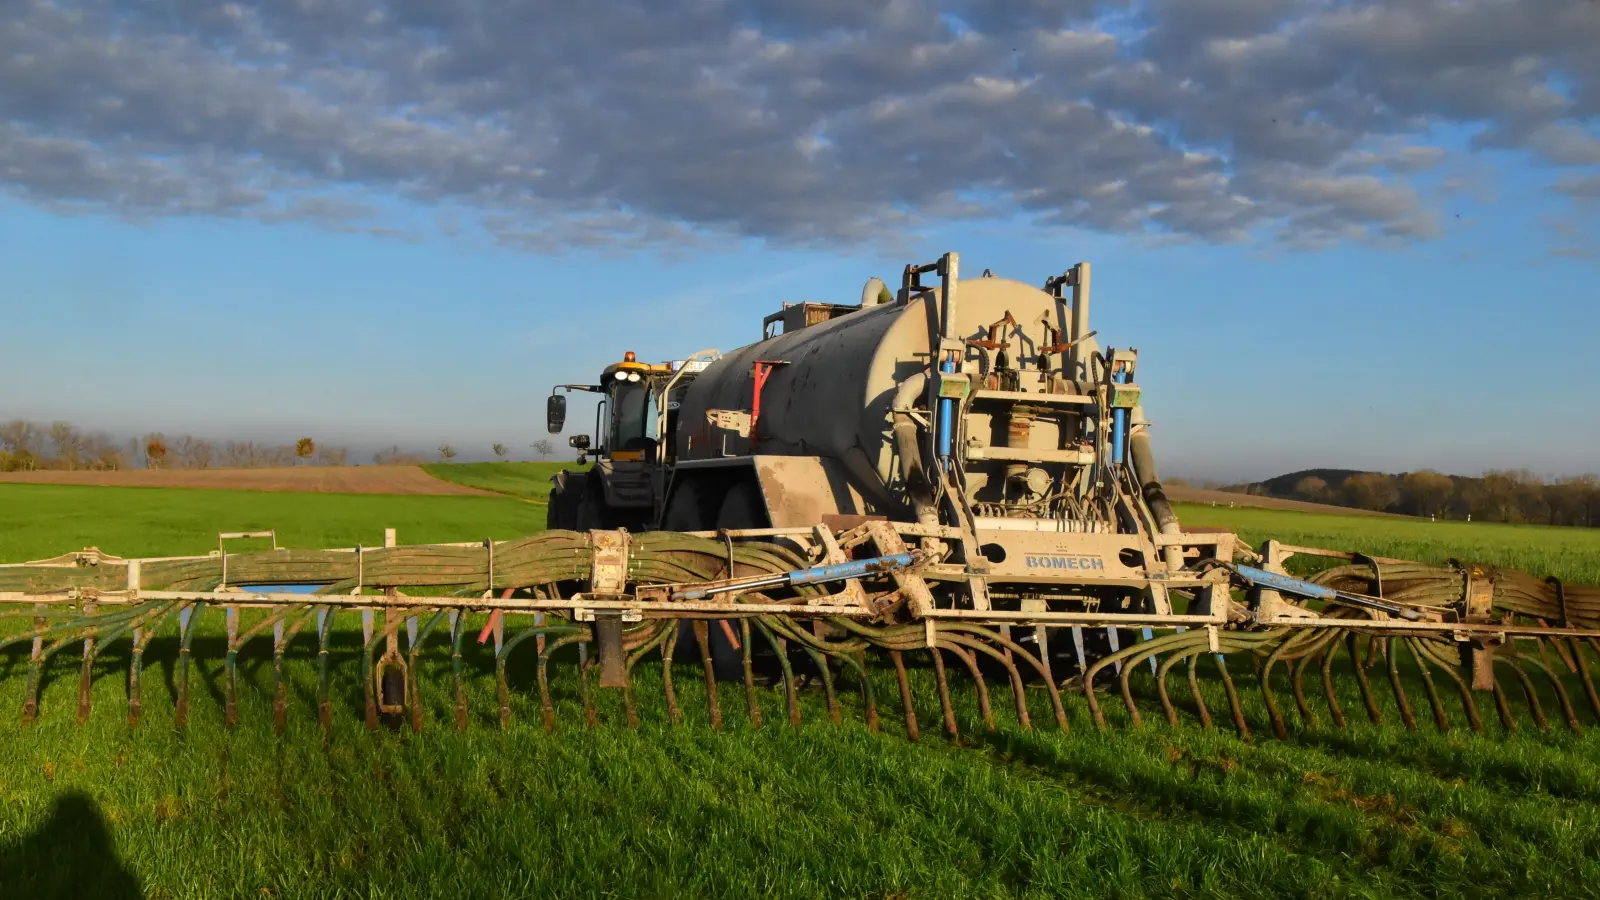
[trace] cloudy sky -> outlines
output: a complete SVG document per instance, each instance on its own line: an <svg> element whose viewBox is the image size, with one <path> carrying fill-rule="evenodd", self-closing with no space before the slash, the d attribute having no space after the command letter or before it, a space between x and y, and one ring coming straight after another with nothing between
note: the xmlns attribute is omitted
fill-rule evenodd
<svg viewBox="0 0 1600 900"><path fill-rule="evenodd" d="M1196 477L1262 477L1305 465L1476 470L1511 465L1551 474L1600 469L1600 311L1600 2L1589 0L1318 2L1195 0L1097 4L1080 0L825 0L536 3L337 0L60 2L0 0L0 416L66 418L91 427L372 444L524 444L542 435L542 398L555 381L583 381L626 348L653 359L747 343L782 300L854 301L865 278L958 249L966 267L1036 282L1084 258L1095 263L1095 325L1108 343L1135 347L1166 470Z"/></svg>

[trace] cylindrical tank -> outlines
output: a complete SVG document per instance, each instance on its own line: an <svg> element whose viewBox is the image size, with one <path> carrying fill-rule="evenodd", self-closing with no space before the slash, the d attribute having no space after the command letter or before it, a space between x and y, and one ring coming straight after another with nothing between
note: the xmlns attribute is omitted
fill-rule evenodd
<svg viewBox="0 0 1600 900"><path fill-rule="evenodd" d="M878 304L729 352L697 377L683 398L676 447L679 460L693 460L754 453L830 457L843 463L862 495L875 503L904 504L897 477L892 407L898 384L926 370L929 350L929 313L920 299ZM1005 326L1000 336L1010 342L1009 362L1021 370L1035 370L1038 350L1049 338L1045 323L1058 334L1071 334L1071 313L1067 302L1031 285L1008 279L983 277L958 280L954 335L962 338L988 340L991 326L1009 316L1018 324ZM755 362L783 363L773 368L761 391L758 420L748 439L708 421L708 410L752 411ZM1035 428L1035 441L1056 439L1054 429ZM977 372L980 354L973 349L963 370ZM1055 352L1049 356L1054 374L1060 374L1064 355ZM1005 423L999 422L999 445L1005 445ZM925 296L938 305L938 289Z"/></svg>

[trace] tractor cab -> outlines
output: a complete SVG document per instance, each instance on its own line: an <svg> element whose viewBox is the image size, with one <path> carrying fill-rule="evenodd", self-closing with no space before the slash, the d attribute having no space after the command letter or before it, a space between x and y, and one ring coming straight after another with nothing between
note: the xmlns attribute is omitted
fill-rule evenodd
<svg viewBox="0 0 1600 900"><path fill-rule="evenodd" d="M605 396L597 409L596 438L602 440L598 455L613 461L653 461L661 439L657 411L661 404L662 393L672 374L671 363L656 365L638 362L631 351L626 353L623 361L607 366L602 373L599 384Z"/></svg>
<svg viewBox="0 0 1600 900"><path fill-rule="evenodd" d="M679 401L694 377L721 355L713 350L698 353L688 359L654 364L639 361L633 351L626 352L621 361L605 366L596 385L557 385L548 400L547 429L554 435L564 430L567 399L561 392L581 391L601 394L595 410L594 433L569 436L568 444L579 451L578 465L586 465L593 454L595 464L586 471L562 471L555 476L548 512L548 527L579 530L625 527L636 531L652 527L659 517L674 445L668 437L675 431Z"/></svg>

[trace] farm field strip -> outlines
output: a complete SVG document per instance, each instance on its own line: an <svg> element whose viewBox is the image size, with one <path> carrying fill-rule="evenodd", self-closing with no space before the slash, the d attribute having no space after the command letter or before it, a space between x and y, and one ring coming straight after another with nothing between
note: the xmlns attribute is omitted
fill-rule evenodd
<svg viewBox="0 0 1600 900"><path fill-rule="evenodd" d="M0 789L0 894L116 896L135 881L144 897L530 895L534 894L852 896L1383 896L1591 894L1600 876L1600 732L1539 734L1519 703L1519 735L1501 737L1490 706L1481 704L1490 737L1471 735L1451 697L1452 733L1404 732L1387 690L1376 692L1387 729L1367 724L1349 676L1337 682L1350 728L1333 730L1319 695L1316 730L1291 719L1289 740L1270 739L1264 703L1248 672L1237 673L1254 742L1194 724L1187 689L1174 692L1186 725L1174 731L1161 718L1148 673L1132 677L1146 725L1135 731L1114 694L1101 699L1112 729L1096 733L1080 697L1068 699L1070 733L1054 730L1042 691L1029 692L1036 730L1021 731L995 684L997 731L986 733L967 678L953 678L960 745L940 733L938 696L926 660L908 656L921 740L907 740L892 671L870 669L883 731L869 733L853 675L838 683L845 724L830 726L819 689L802 691L802 728L783 723L781 688L762 688L763 728L748 724L740 685L718 687L726 728L712 731L697 665L674 666L684 725L669 727L656 656L636 668L634 690L643 726L629 731L616 693L599 693L599 728L586 728L571 656L550 665L557 728L542 731L531 653L510 663L512 726L499 729L491 649L466 641L470 730L454 731L448 646L436 635L424 649L420 679L427 715L424 733L362 727L357 617L348 615L333 637L334 732L325 742L314 713L314 643L303 638L288 652L289 730L272 733L270 640L248 645L240 657L240 725L222 724L222 616L213 612L196 639L190 726L173 730L173 642L158 639L146 655L143 725L126 725L126 647L97 661L90 722L75 726L77 661L57 660L48 670L37 724L18 724L27 653L0 653L0 741L9 749ZM403 543L512 537L542 528L543 508L513 498L399 497L0 485L0 560L46 557L90 544L129 555L207 552L217 530L278 527L282 544L298 547L372 545L395 526ZM1255 542L1265 537L1436 561L1446 551L1581 581L1596 563L1595 536L1507 526L1463 526L1460 540L1436 523L1196 506L1178 510L1186 524L1231 526ZM1209 664L1198 681L1214 715L1226 708L1220 682Z"/></svg>
<svg viewBox="0 0 1600 900"><path fill-rule="evenodd" d="M440 644L424 660L425 732L367 731L360 725L355 633L344 631L335 664L336 729L325 744L312 707L314 663L303 650L290 661L290 727L280 740L270 729L270 663L261 644L241 662L241 720L231 731L221 725L219 634L216 620L197 645L196 700L187 731L170 729L172 648L151 648L144 725L127 727L117 659L107 659L87 726L72 725L76 669L60 665L48 681L41 720L30 729L0 719L9 755L0 786L13 801L0 816L0 844L46 827L63 796L86 795L103 818L125 865L151 897L348 892L420 897L450 886L466 893L770 894L1103 896L1177 892L1216 895L1421 895L1433 890L1526 896L1564 894L1600 875L1600 743L1591 735L1525 736L1502 740L1382 731L1364 723L1245 744L1227 731L1159 725L1097 733L1078 704L1067 735L1045 726L1024 733L1003 710L998 731L985 733L970 689L955 692L961 746L939 734L937 692L925 664L911 670L923 737L914 744L903 733L891 673L873 669L883 732L868 733L853 678L840 681L845 724L832 726L817 691L804 692L799 730L783 723L781 690L760 691L766 725L750 727L737 685L720 687L725 730L710 729L703 684L688 668L677 683L684 724L668 726L657 665L641 665L634 685L643 727L629 732L616 694L600 694L598 729L586 728L570 658L552 666L557 728L542 732L528 656L511 672L513 724L500 731L487 650L468 644L470 730L452 729L448 658ZM0 709L17 709L18 660L0 661ZM1224 703L1220 684L1207 677L1202 688L1214 710ZM1259 698L1247 696L1247 716L1264 725ZM1047 723L1042 692L1034 691L1035 719ZM71 839L46 852L69 854Z"/></svg>
<svg viewBox="0 0 1600 900"><path fill-rule="evenodd" d="M412 543L514 538L543 530L545 515L543 507L497 495L447 496L305 493L0 484L0 560L14 562L51 557L93 545L112 555L135 556L204 554L215 549L218 532L277 529L279 545L303 548L365 546L381 546L385 527L396 527L401 542ZM263 542L241 542L239 549L261 549Z"/></svg>
<svg viewBox="0 0 1600 900"><path fill-rule="evenodd" d="M1541 578L1552 576L1577 583L1600 584L1600 529L1425 520L1406 517L1383 518L1309 514L1256 508L1226 508L1192 504L1174 504L1181 522L1188 526L1211 526L1231 528L1254 547L1270 538L1294 545L1332 548L1443 565L1450 559L1522 570Z"/></svg>
<svg viewBox="0 0 1600 900"><path fill-rule="evenodd" d="M551 478L562 469L579 470L573 462L492 462L479 463L426 464L420 468L430 476L460 486L517 497L543 503L548 497L552 487Z"/></svg>

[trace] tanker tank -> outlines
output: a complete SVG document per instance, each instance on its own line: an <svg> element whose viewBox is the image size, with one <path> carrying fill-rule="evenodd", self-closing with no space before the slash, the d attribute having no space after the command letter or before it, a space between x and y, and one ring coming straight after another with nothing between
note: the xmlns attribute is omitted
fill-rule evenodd
<svg viewBox="0 0 1600 900"><path fill-rule="evenodd" d="M865 292L862 308L734 350L700 374L681 401L676 451L680 465L745 456L818 458L860 498L861 512L929 520L933 476L917 479L924 466L917 416L924 418L929 352L943 300L941 286L915 295ZM987 274L957 281L951 331L963 345L959 370L973 384L956 429L967 500L986 518L1057 519L1064 493L1069 494L1078 531L1112 527L1072 486L1073 478L1096 458L1095 437L1101 429L1093 392L1103 373L1097 345L1087 329L1087 290L1068 296ZM743 435L718 418L719 411L749 411L754 421ZM1129 411L1134 425L1143 424L1137 409Z"/></svg>

